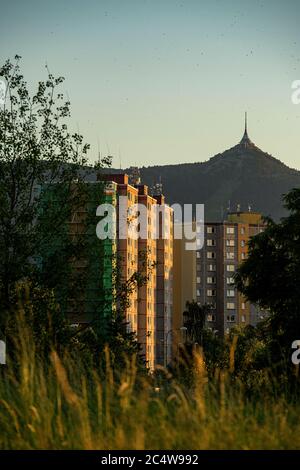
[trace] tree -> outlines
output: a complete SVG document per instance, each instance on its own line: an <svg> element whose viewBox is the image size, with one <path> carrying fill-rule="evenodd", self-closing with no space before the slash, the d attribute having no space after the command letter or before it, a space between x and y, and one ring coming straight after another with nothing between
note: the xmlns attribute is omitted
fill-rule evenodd
<svg viewBox="0 0 300 470"><path fill-rule="evenodd" d="M203 344L203 334L205 326L206 319L211 309L210 305L206 304L201 307L197 302L193 300L194 301L186 301L186 309L183 313L184 321L184 325L187 329L187 338L193 343Z"/></svg>
<svg viewBox="0 0 300 470"><path fill-rule="evenodd" d="M142 280L138 274L123 286L117 283L111 287L107 297L104 292L103 282L105 266L103 262L103 245L96 235L96 207L102 202L103 184L89 184L85 179L89 170L87 156L89 146L78 133L70 133L67 124L70 113L70 102L65 100L60 88L64 78L56 78L47 70L47 79L38 83L37 90L31 95L20 69L20 57L16 55L14 64L8 59L0 69L0 76L6 80L7 90L4 106L0 108L0 329L8 326L7 331L13 331L13 323L18 314L20 291L30 292L23 307L30 317L36 341L40 343L39 351L47 351L52 347L64 346L87 350L91 356L103 350L105 344L111 347L120 362L121 352L131 354L140 350L134 335L126 330L125 312L130 289L137 288ZM88 325L71 333L67 313L89 313ZM73 233L70 225L73 215L84 213L79 232ZM98 171L112 162L108 156L93 167ZM111 308L114 300L118 307L115 311ZM111 293L117 291L115 300Z"/></svg>
<svg viewBox="0 0 300 470"><path fill-rule="evenodd" d="M14 64L8 59L0 69L0 75L6 80L7 88L5 104L0 109L0 282L0 300L1 320L3 325L4 315L12 305L16 283L21 280L31 278L40 267L38 257L41 247L47 240L51 240L65 225L71 211L81 203L80 169L85 163L89 146L83 142L83 137L77 133L70 134L66 123L70 113L70 103L65 100L59 88L63 81L62 77L55 78L47 69L47 79L38 83L37 89L31 96L19 65L20 57L16 55ZM47 213L41 218L41 200L44 196L46 190L55 189L57 204L48 204ZM66 243L61 251L65 256L56 256L56 262L66 266L66 259L76 252L71 240L66 238ZM71 191L76 179L78 191ZM59 266L56 265L56 272L60 272ZM54 271L48 271L49 277Z"/></svg>
<svg viewBox="0 0 300 470"><path fill-rule="evenodd" d="M249 242L249 250L247 260L241 264L235 276L235 282L238 289L250 302L258 304L261 308L269 311L269 316L265 322L271 338L272 358L277 361L284 359L290 365L291 344L294 340L300 338L300 216L300 189L294 189L283 197L285 207L290 213L287 217L282 218L278 224L269 218L266 219L266 227L263 232L251 238Z"/></svg>

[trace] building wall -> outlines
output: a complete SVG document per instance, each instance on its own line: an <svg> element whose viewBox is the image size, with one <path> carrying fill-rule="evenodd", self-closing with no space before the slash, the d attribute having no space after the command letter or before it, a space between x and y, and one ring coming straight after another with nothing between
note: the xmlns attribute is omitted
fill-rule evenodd
<svg viewBox="0 0 300 470"><path fill-rule="evenodd" d="M125 209L127 213L127 219L124 223L124 229L126 238L122 239L119 238L120 227L117 223L117 258L118 272L121 282L128 285L127 286L130 290L128 307L125 312L127 322L131 331L138 331L138 294L137 289L131 289L129 280L131 279L134 273L138 271L138 258L139 252L138 245L138 241L131 237L128 228L128 223L130 222L130 218L135 216L131 210L138 201L138 190L128 183L127 175L123 175L124 177L123 182L120 182L117 186L118 197L123 196L125 203ZM119 213L117 213L117 217L119 218Z"/></svg>
<svg viewBox="0 0 300 470"><path fill-rule="evenodd" d="M186 302L189 301L196 300L196 250L186 250L185 244L187 241L185 237L181 239L174 239L173 273L173 313L171 338L168 340L172 342L172 353L174 358L177 354L179 344L185 342L185 333L179 329L183 326L183 313L186 308ZM196 227L194 224L194 231ZM183 234L184 235L184 230L182 230Z"/></svg>
<svg viewBox="0 0 300 470"><path fill-rule="evenodd" d="M213 307L206 323L212 330L221 335L228 333L232 327L239 325L256 324L263 313L248 303L233 285L233 276L238 266L247 256L249 238L264 229L260 214L249 212L245 213L240 212L229 214L228 219L222 223L205 223L204 245L202 249L197 251L197 271L196 276L197 300L201 305L209 304Z"/></svg>
<svg viewBox="0 0 300 470"><path fill-rule="evenodd" d="M104 176L106 180L112 180L116 182L118 196L126 196L126 211L128 211L128 224L132 217L136 219L137 215L132 208L133 204L138 203L144 206L146 210L146 234L136 240L130 237L128 230L126 238L122 240L118 238L120 227L117 228L117 253L120 276L123 282L128 282L131 276L135 273L147 278L147 282L138 289L134 289L130 296L129 306L126 311L126 318L130 325L131 330L137 332L137 338L148 366L152 370L156 364L161 364L165 361L164 356L165 352L164 341L165 332L170 327L172 314L172 302L173 234L173 213L170 208L167 209L169 220L171 224L171 239L165 240L161 237L157 240L153 233L155 229L155 219L153 209L158 204L165 204L163 196L152 197L148 192L148 187L142 184L129 184L127 174L113 174Z"/></svg>
<svg viewBox="0 0 300 470"><path fill-rule="evenodd" d="M155 362L156 332L156 326L157 300L156 293L157 271L156 267L157 259L157 245L156 241L152 236L153 224L154 222L153 217L152 206L156 204L156 200L152 197L148 195L148 187L140 184L138 187L139 191L138 202L146 207L146 237L140 237L138 241L139 253L139 271L142 275L147 277L147 282L139 288L138 293L139 300L138 305L138 339L146 358L147 363L150 369L154 368Z"/></svg>
<svg viewBox="0 0 300 470"><path fill-rule="evenodd" d="M115 240L109 239L99 240L96 235L96 226L97 222L96 213L96 209L100 204L107 203L116 206L117 198L117 185L113 182L101 184L96 183L88 183L86 187L87 194L85 203L79 208L74 211L67 225L67 230L70 237L78 241L82 238L86 246L82 257L79 256L72 264L72 273L76 272L78 276L84 276L80 287L83 293L75 292L72 297L72 290L69 294L66 311L72 323L85 323L94 320L100 320L106 316L111 316L115 307L114 298L114 289L113 282L116 252L116 245ZM90 217L94 218L94 223L92 223ZM76 192L76 186L72 189Z"/></svg>
<svg viewBox="0 0 300 470"><path fill-rule="evenodd" d="M164 213L159 216L157 221L159 229L159 238L157 241L157 258L156 297L157 300L156 305L156 364L163 365L170 362L171 358L171 342L167 343L166 340L168 332L172 329L173 296L173 210L165 204L163 195L154 197L159 205L160 204Z"/></svg>

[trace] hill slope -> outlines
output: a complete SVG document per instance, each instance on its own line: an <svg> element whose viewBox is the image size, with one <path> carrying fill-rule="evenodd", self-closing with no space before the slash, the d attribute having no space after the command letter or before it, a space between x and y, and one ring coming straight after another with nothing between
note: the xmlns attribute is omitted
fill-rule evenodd
<svg viewBox="0 0 300 470"><path fill-rule="evenodd" d="M250 140L245 129L245 134L239 144L203 163L157 166L140 168L141 177L143 182L150 186L161 180L168 203L205 203L205 220L216 221L221 220L230 200L231 209L235 210L239 202L242 210L246 210L250 203L253 210L258 211L277 219L285 214L280 196L295 187L300 187L300 171L291 169L277 159L259 149Z"/></svg>

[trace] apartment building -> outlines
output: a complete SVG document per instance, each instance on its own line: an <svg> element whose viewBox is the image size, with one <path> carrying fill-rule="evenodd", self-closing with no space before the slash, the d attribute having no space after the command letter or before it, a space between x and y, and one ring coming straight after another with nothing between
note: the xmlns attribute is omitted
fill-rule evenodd
<svg viewBox="0 0 300 470"><path fill-rule="evenodd" d="M168 332L172 329L173 306L173 211L169 206L165 204L165 197L161 194L153 194L161 210L157 216L157 222L159 233L159 237L156 244L156 260L157 264L156 273L156 364L164 365L170 362L172 353L171 342L168 342Z"/></svg>
<svg viewBox="0 0 300 470"><path fill-rule="evenodd" d="M116 266L116 258L117 248L115 239L109 238L100 241L96 236L96 227L97 223L96 210L99 204L109 204L116 207L117 203L117 184L113 182L100 185L95 182L88 182L86 189L86 202L74 211L65 228L65 236L71 237L75 242L80 242L80 247L84 246L83 252L72 261L72 271L79 282L82 275L84 279L75 288L71 288L73 275L69 274L70 278L65 282L68 286L68 295L65 304L65 312L73 324L88 323L111 315L115 306L114 278ZM48 249L50 255L62 242L60 237L64 236L63 233L59 233L56 240L51 240ZM44 191L44 198L51 199L52 203L58 204L55 198L56 191L55 187L50 190L46 187ZM72 191L77 192L76 182ZM90 223L93 218L94 223Z"/></svg>
<svg viewBox="0 0 300 470"><path fill-rule="evenodd" d="M139 289L135 289L130 293L128 306L126 310L126 318L132 331L136 331L138 341L141 346L149 368L153 370L156 364L164 364L166 354L170 357L170 350L165 345L165 336L171 324L172 312L172 285L173 253L173 213L170 207L166 205L162 194L151 195L147 186L140 183L139 177L133 177L130 182L127 174L107 174L101 176L107 183L111 182L117 184L117 194L119 202L122 195L122 214L126 214L124 220L119 219L119 211L117 215L117 260L120 279L125 283L129 281L132 275L137 272L147 280ZM134 233L133 226L138 233L140 228L135 222L138 213L133 205L138 203L146 209L139 215L139 221L143 223L143 229L138 237ZM164 218L158 215L157 207L163 207ZM169 235L164 239L165 228L169 227ZM117 210L120 211L120 203ZM131 223L131 230L128 228ZM155 234L158 229L158 236Z"/></svg>
<svg viewBox="0 0 300 470"><path fill-rule="evenodd" d="M184 227L180 221L179 225L182 232L182 238L174 239L174 270L173 293L173 300L174 306L173 310L172 327L169 340L172 344L172 349L173 357L177 356L179 345L185 342L186 338L186 332L182 329L183 325L183 313L186 309L186 304L188 300L190 302L196 299L197 286L196 281L196 256L197 252L194 250L186 250L186 244L189 240L185 237ZM192 230L196 231L196 223L194 222L189 224Z"/></svg>
<svg viewBox="0 0 300 470"><path fill-rule="evenodd" d="M256 325L263 315L261 311L251 304L238 292L233 283L233 276L239 264L247 258L248 242L250 237L262 231L264 227L261 214L250 211L246 212L238 211L229 213L227 219L221 223L205 223L204 247L197 251L196 274L196 298L201 305L210 304L212 308L211 313L207 319L207 324L212 330L221 335L228 334L231 328L237 325L245 325L249 324Z"/></svg>
<svg viewBox="0 0 300 470"><path fill-rule="evenodd" d="M138 318L137 313L138 297L138 293L136 289L130 290L130 286L128 285L128 281L139 268L139 253L138 240L132 236L132 231L129 230L129 224L135 216L134 210L134 205L138 203L138 189L129 184L127 174L118 174L114 175L105 175L104 177L108 184L116 184L117 201L120 202L120 197L122 197L122 208L124 215L121 226L117 223L116 228L116 247L117 253L116 257L117 267L117 274L119 278L119 283L124 285L127 284L128 294L128 303L125 314L129 326L132 331L138 331ZM120 204L116 203L117 213L117 221L119 220Z"/></svg>

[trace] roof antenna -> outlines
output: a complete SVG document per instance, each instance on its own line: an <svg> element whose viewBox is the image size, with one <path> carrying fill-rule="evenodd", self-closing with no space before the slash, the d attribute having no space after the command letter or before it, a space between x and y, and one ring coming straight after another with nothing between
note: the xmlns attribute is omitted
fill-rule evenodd
<svg viewBox="0 0 300 470"><path fill-rule="evenodd" d="M247 134L247 110L245 113L245 134Z"/></svg>

